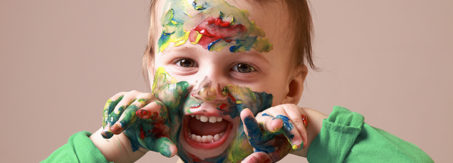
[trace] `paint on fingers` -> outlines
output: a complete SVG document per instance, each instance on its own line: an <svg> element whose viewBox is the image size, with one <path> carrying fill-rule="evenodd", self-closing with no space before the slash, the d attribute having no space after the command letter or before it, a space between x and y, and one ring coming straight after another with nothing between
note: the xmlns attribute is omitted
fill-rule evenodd
<svg viewBox="0 0 453 163"><path fill-rule="evenodd" d="M135 123L135 122L137 119L135 112L139 109L138 106L134 105L129 105L122 115L124 117L119 121L120 126L119 126L121 130L127 129L131 123L132 124ZM113 132L113 129L112 130Z"/></svg>
<svg viewBox="0 0 453 163"><path fill-rule="evenodd" d="M244 118L244 122L248 135L250 144L251 144L253 148L254 146L255 152L261 152L270 153L275 151L275 147L271 145L269 145L266 143L274 137L274 136L265 132L264 131L252 116L248 116Z"/></svg>
<svg viewBox="0 0 453 163"><path fill-rule="evenodd" d="M175 144L173 143L172 142L169 138L165 137L160 137L162 138L157 139L155 149L164 156L166 157L170 157L174 155L176 152Z"/></svg>
<svg viewBox="0 0 453 163"><path fill-rule="evenodd" d="M125 95L121 95L118 99L114 100L110 99L108 99L104 107L103 114L103 121L102 123L103 127L107 127L105 126L108 125L108 118L111 113L114 109L117 104L118 104L120 100L121 101L124 96Z"/></svg>
<svg viewBox="0 0 453 163"><path fill-rule="evenodd" d="M283 122L283 126L281 130L282 133L286 136L288 140L291 144L293 150L298 150L302 148L304 143L303 142L302 140L296 140L295 139L295 135L292 133L297 132L295 128L291 121L287 116L282 115L278 115L274 118L279 119L281 119ZM301 134L300 136L302 136ZM300 143L298 142L300 141Z"/></svg>

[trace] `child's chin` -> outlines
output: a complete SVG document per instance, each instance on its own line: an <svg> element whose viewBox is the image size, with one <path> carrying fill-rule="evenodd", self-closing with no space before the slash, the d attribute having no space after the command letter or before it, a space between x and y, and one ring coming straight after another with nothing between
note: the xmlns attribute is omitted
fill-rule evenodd
<svg viewBox="0 0 453 163"><path fill-rule="evenodd" d="M214 133L206 134L197 134L191 131L189 126L189 122L195 120L195 116L186 115L183 120L182 131L183 134L180 134L180 142L184 150L187 154L195 156L203 160L207 158L212 158L220 155L224 153L225 151L230 145L236 135L236 131L238 127L239 122L239 118L234 119L222 117L224 122L226 125L225 129Z"/></svg>

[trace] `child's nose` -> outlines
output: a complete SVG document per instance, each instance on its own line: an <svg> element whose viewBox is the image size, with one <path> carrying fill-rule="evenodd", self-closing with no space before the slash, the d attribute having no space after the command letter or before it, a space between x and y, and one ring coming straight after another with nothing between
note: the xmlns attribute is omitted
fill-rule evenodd
<svg viewBox="0 0 453 163"><path fill-rule="evenodd" d="M196 87L193 92L194 94L192 95L204 101L225 101L227 97L224 88L225 87L220 84L212 81L207 78L206 78L201 82Z"/></svg>

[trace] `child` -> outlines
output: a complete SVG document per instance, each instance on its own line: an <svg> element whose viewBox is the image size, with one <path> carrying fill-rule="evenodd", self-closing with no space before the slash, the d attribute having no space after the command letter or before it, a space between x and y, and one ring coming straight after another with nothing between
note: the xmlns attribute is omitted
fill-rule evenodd
<svg viewBox="0 0 453 163"><path fill-rule="evenodd" d="M184 162L276 162L289 153L306 157L311 162L432 162L431 158L417 147L383 131L364 124L362 115L335 106L332 113L328 116L311 109L295 106L301 97L303 90L303 84L308 71L306 63L314 67L311 57L311 20L307 2L300 0L249 0L245 1L219 0L153 0L151 7L151 21L148 47L143 59L147 75L153 77L151 94L134 91L118 93L109 99L104 109L103 127L91 135L85 132L73 135L67 144L55 151L46 161L58 161L71 159L82 162L133 162L140 158L149 150L156 151L168 157L178 155Z"/></svg>

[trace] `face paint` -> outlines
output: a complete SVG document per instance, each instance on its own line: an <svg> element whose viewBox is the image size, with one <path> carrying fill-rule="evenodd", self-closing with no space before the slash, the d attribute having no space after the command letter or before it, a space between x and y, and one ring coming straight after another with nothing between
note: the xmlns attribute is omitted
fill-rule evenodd
<svg viewBox="0 0 453 163"><path fill-rule="evenodd" d="M222 88L215 88L210 82L202 81L199 87L193 90L191 94L187 99L183 107L183 109L186 115L183 121L182 129L180 133L180 144L178 144L178 155L186 162L239 162L254 151L248 139L244 132L242 124L240 121L239 115L243 108L249 108L255 114L272 106L272 95L262 92L254 92L248 88L232 85L228 85ZM204 140L198 138L204 135L216 134L214 133L223 133L223 137L215 139L208 138L214 143L220 142L216 147L222 149L220 153L212 157L200 157L192 153L196 149L187 146L201 146L198 148L206 148L203 144ZM223 117L223 125L217 122L205 119L198 117L205 115L211 119L209 115L217 117ZM220 115L212 115L212 111L207 111L209 107L215 107ZM281 152L281 148L268 146L276 151ZM209 104L217 101L218 105L211 105ZM263 141L262 138L256 141ZM214 127L218 129L208 129ZM224 118L228 116L229 120ZM273 137L269 137L268 141Z"/></svg>
<svg viewBox="0 0 453 163"><path fill-rule="evenodd" d="M270 107L272 102L272 95L262 92L253 92L248 88L232 85L225 86L221 89L212 89L212 87L209 83L199 89L195 89L189 94L190 85L186 82L178 82L172 78L160 67L156 72L152 88L153 94L158 100L156 105L160 105L163 109L158 113L152 114L144 110L140 110L136 112L137 117L124 132L129 138L134 151L141 147L154 151L158 151L165 156L171 156L170 144L175 143L178 149L178 155L186 162L239 162L253 152L253 148L259 151L263 151L267 152L274 157L281 156L288 153L286 146L281 147L272 143L285 144L285 137L280 138L276 135L269 133L261 133L261 137L257 131L252 139L248 139L244 132L244 128L238 114L245 108L249 108L255 114ZM210 145L218 143L216 148L223 145L219 153L208 157L200 157L200 155L192 154L193 150L187 150L183 144L192 139L187 132L189 125L196 125L189 130L195 129L204 132L224 133L208 138L212 141ZM216 111L221 118L212 120L212 118L202 120L205 113L210 109ZM111 114L111 104L118 103L122 97L114 101L109 100L106 105L105 112ZM259 129L257 124L254 129L249 129L249 133L253 133ZM210 105L214 101L221 99L223 100L216 105ZM221 90L219 94L212 93ZM194 114L199 115L198 120ZM106 119L104 123L110 123ZM247 120L246 125L250 124ZM199 98L200 96L208 98ZM204 144L199 142L194 142L200 144Z"/></svg>
<svg viewBox="0 0 453 163"><path fill-rule="evenodd" d="M161 106L160 112L152 114L144 110L138 110L135 112L129 113L137 116L125 114L125 119L132 118L136 118L134 123L130 123L130 125L124 132L130 140L133 151L137 150L140 146L146 149L159 152L163 155L168 157L171 155L170 144L179 142L176 136L179 131L181 121L182 113L180 109L182 105L182 101L187 97L189 86L187 82L178 82L170 77L163 69L157 69L153 83L152 93L158 100L156 103ZM139 99L138 101L145 102L145 101ZM110 110L109 108L104 110ZM116 114L112 114L114 117ZM109 104L114 103L115 101Z"/></svg>
<svg viewBox="0 0 453 163"><path fill-rule="evenodd" d="M162 29L162 33L158 41L159 52L163 52L172 42L174 46L179 46L186 43L188 39L193 44L197 44L210 51L218 51L228 47L230 52L243 52L253 49L259 52L268 52L272 50L272 46L266 38L264 32L255 25L253 21L249 20L247 11L241 10L229 4L223 0L167 0L166 8L170 8L163 15L161 19Z"/></svg>

